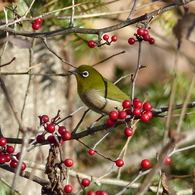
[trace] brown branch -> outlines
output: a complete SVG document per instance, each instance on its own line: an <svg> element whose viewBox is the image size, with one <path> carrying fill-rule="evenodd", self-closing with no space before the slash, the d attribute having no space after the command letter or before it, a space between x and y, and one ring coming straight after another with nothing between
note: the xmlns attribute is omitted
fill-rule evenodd
<svg viewBox="0 0 195 195"><path fill-rule="evenodd" d="M8 32L14 34L20 35L28 37L39 38L44 38L67 34L72 33L91 34L101 35L101 34L117 30L121 29L125 27L136 23L142 21L146 20L150 20L154 15L158 13L158 15L163 13L167 11L175 8L181 5L183 5L192 1L194 0L187 0L182 4L182 3L178 5L174 4L169 5L165 7L147 14L145 14L139 17L129 20L124 21L120 23L119 24L104 28L98 29L77 28L71 27L70 27L54 31L41 33L34 33L21 30L16 30L9 27L4 27L6 26L0 27L0 31Z"/></svg>
<svg viewBox="0 0 195 195"><path fill-rule="evenodd" d="M73 131L71 139L79 139L95 133L99 131L106 130L108 130L110 128L107 124L103 124L103 125L96 126L92 128L86 130L78 133L75 133L73 129ZM153 117L160 117L162 116L158 115L164 112L168 111L169 107L164 107L162 108L154 108L152 109L153 115ZM8 143L13 143L20 144L22 143L22 139L12 138L6 138ZM119 121L116 123L116 127L120 125L126 123L124 122L129 122L131 119L132 118L128 118L124 121ZM189 108L191 108L195 107L195 102L190 102L192 103L188 103L186 107ZM183 106L183 104L179 104L181 105L175 105L174 110L179 109L181 109ZM48 144L47 140L46 142L42 143L42 145ZM31 142L35 139L31 139L30 142ZM63 120L59 121L62 122ZM77 127L76 128L77 130Z"/></svg>
<svg viewBox="0 0 195 195"><path fill-rule="evenodd" d="M1 65L0 66L1 69L3 67L9 65L17 58L14 57L11 61L5 64Z"/></svg>
<svg viewBox="0 0 195 195"><path fill-rule="evenodd" d="M24 171L19 174L22 178L23 177L27 179L30 179L35 182L42 186L50 185L48 184L50 183L46 180L36 176L32 176L32 175L31 173L27 171ZM5 164L0 166L2 167L0 168L2 168L10 172L15 173L15 169L11 168L9 165Z"/></svg>

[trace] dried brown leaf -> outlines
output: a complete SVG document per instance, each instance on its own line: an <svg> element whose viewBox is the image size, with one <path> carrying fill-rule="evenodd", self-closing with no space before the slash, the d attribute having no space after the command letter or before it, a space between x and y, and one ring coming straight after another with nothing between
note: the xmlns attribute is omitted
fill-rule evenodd
<svg viewBox="0 0 195 195"><path fill-rule="evenodd" d="M191 41L195 42L194 38L193 38L192 34L195 33L195 14L193 13L186 13L182 19L179 19L173 29L173 32L178 40L178 48L179 48L183 39L187 39Z"/></svg>
<svg viewBox="0 0 195 195"><path fill-rule="evenodd" d="M165 174L166 173L162 173L161 178L163 190L162 195L176 195L176 191L171 187L167 178Z"/></svg>

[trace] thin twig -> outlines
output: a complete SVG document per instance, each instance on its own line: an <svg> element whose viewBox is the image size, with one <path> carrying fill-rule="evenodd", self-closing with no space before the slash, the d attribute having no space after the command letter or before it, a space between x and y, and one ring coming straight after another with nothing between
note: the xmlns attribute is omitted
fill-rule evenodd
<svg viewBox="0 0 195 195"><path fill-rule="evenodd" d="M91 66L95 66L104 62L118 55L125 53L125 51L120 51L122 52L119 52L108 57L108 58L101 60L101 61L94 64Z"/></svg>
<svg viewBox="0 0 195 195"><path fill-rule="evenodd" d="M133 6L128 17L127 16L127 20L130 20L132 16L135 11L138 0L134 0Z"/></svg>
<svg viewBox="0 0 195 195"><path fill-rule="evenodd" d="M194 85L195 79L195 74L193 74L193 76L189 89L188 89L186 97L184 101L180 116L177 127L177 130L176 130L179 134L180 130L181 132L182 124L184 120L183 120L185 116L185 112L187 107L188 102L190 98L191 92L192 94L192 89Z"/></svg>
<svg viewBox="0 0 195 195"><path fill-rule="evenodd" d="M27 13L28 14L32 7L35 1L36 0L32 0L31 4L30 5L25 13L23 17L26 17Z"/></svg>
<svg viewBox="0 0 195 195"><path fill-rule="evenodd" d="M74 129L72 133L73 134L75 134L79 127L83 121L86 115L90 109L86 109L88 110L85 110L80 120L77 125Z"/></svg>
<svg viewBox="0 0 195 195"><path fill-rule="evenodd" d="M1 75L27 75L42 76L68 76L71 74L66 74L62 73L58 74L57 73L53 74L37 73L33 73L25 72L1 72Z"/></svg>
<svg viewBox="0 0 195 195"><path fill-rule="evenodd" d="M51 49L47 42L47 39L46 38L42 38L42 40L45 45L50 52L51 52L63 62L71 66L72 67L76 68L76 67L65 60L63 59Z"/></svg>
<svg viewBox="0 0 195 195"><path fill-rule="evenodd" d="M134 98L135 88L135 83L138 76L139 71L140 67L140 62L141 54L141 50L142 42L141 41L137 42L139 43L138 48L138 56L137 65L134 75L132 82L132 87L131 100L135 99Z"/></svg>
<svg viewBox="0 0 195 195"><path fill-rule="evenodd" d="M27 86L25 94L23 103L21 113L21 119L23 119L23 115L26 103L29 91L31 81L32 75L29 75ZM31 67L32 63L32 55L33 57L32 52L33 52L32 49L33 48L29 49L29 55L30 53L29 57L30 55L29 60L29 69Z"/></svg>
<svg viewBox="0 0 195 195"><path fill-rule="evenodd" d="M18 112L17 112L10 96L4 83L4 82L0 76L0 85L5 95L9 105L12 111L19 126L19 130L22 131L24 131L25 130L21 120L19 116L18 117Z"/></svg>
<svg viewBox="0 0 195 195"><path fill-rule="evenodd" d="M75 2L76 1L72 0L72 5L71 14L70 23L70 27L73 27L74 25L74 21L75 9L74 4L75 6Z"/></svg>
<svg viewBox="0 0 195 195"><path fill-rule="evenodd" d="M2 65L0 65L0 69L1 68L5 66L9 65L17 58L13 57L13 59L7 63Z"/></svg>

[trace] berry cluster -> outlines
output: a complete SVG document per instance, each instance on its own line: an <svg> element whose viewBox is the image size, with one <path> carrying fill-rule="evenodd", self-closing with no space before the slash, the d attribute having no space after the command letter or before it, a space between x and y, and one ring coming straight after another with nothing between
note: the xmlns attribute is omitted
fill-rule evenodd
<svg viewBox="0 0 195 195"><path fill-rule="evenodd" d="M132 117L134 117L134 116L139 118L144 122L145 122L149 121L152 117L152 111L151 113L152 105L148 102L142 103L140 99L138 98L134 98L133 100L133 104L130 100L127 100L123 101L122 106L123 106L123 110L121 111L111 111L109 114L109 118L107 121L107 125L111 127L115 126L118 119L123 120L129 115ZM125 130L125 134L128 136L130 136L134 133L133 132L131 128L127 128Z"/></svg>
<svg viewBox="0 0 195 195"><path fill-rule="evenodd" d="M14 147L9 145L7 145L7 141L6 138L2 137L0 137L0 164L10 163L10 167L16 169L18 165L18 161L20 157L20 153L14 154ZM23 162L22 161L21 171L24 171L26 168L26 164Z"/></svg>
<svg viewBox="0 0 195 195"><path fill-rule="evenodd" d="M132 45L136 42L138 41L140 42L144 40L145 41L150 42L148 43L153 44L155 43L155 39L150 37L149 32L147 29L139 28L138 27L137 33L134 34L136 38L137 39L133 38L129 38L128 41L129 44Z"/></svg>
<svg viewBox="0 0 195 195"><path fill-rule="evenodd" d="M105 42L101 44L99 44L96 42L92 40L88 41L88 46L91 48L93 48L97 46L100 47L103 45L110 45L112 42L116 42L117 41L117 37L114 35L112 36L110 42L109 39L110 38L109 35L105 34L104 36L103 34L103 39Z"/></svg>
<svg viewBox="0 0 195 195"><path fill-rule="evenodd" d="M101 191L97 190L99 191L94 192L96 191L88 191L87 195L108 195L108 193L104 191Z"/></svg>
<svg viewBox="0 0 195 195"><path fill-rule="evenodd" d="M41 26L42 22L42 18L38 18L37 20L36 18L32 24L32 28L35 30L38 30Z"/></svg>
<svg viewBox="0 0 195 195"><path fill-rule="evenodd" d="M65 140L70 140L71 138L71 132L67 131L65 127L63 126L61 126L55 125L55 119L51 120L50 124L49 122L50 120L48 116L47 115L43 115L39 117L40 119L40 125L44 127L45 130L46 131L39 135L37 135L36 139L37 143L42 143L46 141L45 137L46 133L50 133L53 135L49 135L47 138L47 141L50 143L55 145L56 146L63 145L63 144Z"/></svg>
<svg viewBox="0 0 195 195"><path fill-rule="evenodd" d="M89 186L91 182L88 178L83 178L85 179L82 179L80 184L84 187L88 187ZM67 193L71 193L72 191L72 186L70 185L66 185L64 188L64 192Z"/></svg>

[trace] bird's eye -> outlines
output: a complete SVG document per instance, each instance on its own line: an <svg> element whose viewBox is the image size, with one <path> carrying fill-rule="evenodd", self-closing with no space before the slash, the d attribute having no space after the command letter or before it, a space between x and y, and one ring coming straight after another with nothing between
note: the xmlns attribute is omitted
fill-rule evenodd
<svg viewBox="0 0 195 195"><path fill-rule="evenodd" d="M86 78L87 77L89 76L89 72L88 71L84 71L82 74L82 76Z"/></svg>

